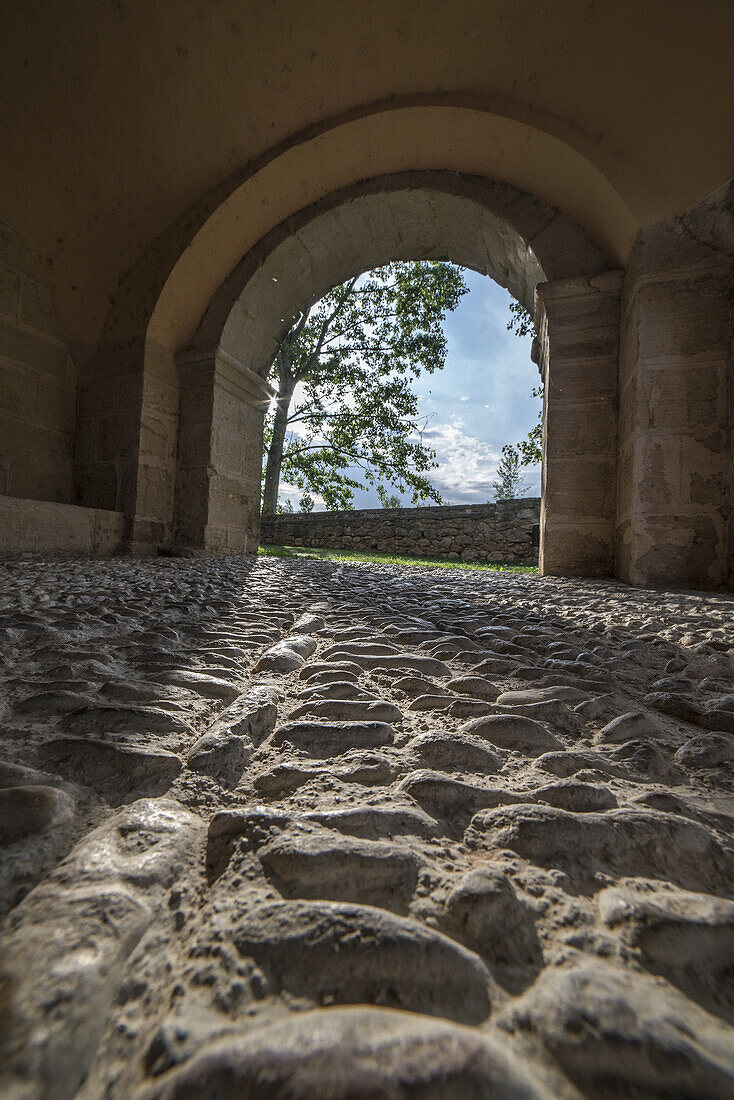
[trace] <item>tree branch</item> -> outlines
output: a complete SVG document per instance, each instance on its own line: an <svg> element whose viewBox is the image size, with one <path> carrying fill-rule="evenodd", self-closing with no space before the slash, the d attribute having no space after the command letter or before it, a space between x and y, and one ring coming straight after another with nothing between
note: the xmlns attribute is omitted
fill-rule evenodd
<svg viewBox="0 0 734 1100"><path fill-rule="evenodd" d="M305 366L300 370L295 372L295 377L299 380L305 376L320 356L324 340L329 328L339 313L344 307L350 296L353 290L358 277L358 275L345 286L344 292L331 314L324 319L316 345L306 361Z"/></svg>

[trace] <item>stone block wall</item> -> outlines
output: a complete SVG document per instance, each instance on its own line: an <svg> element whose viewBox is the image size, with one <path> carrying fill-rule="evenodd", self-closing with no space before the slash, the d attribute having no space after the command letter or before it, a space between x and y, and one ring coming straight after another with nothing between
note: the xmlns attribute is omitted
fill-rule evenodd
<svg viewBox="0 0 734 1100"><path fill-rule="evenodd" d="M0 496L0 554L17 553L32 550L36 552L60 552L98 556L111 555L121 548L124 531L124 518L121 513L54 502Z"/></svg>
<svg viewBox="0 0 734 1100"><path fill-rule="evenodd" d="M257 547L262 453L263 414L271 395L270 388L244 364L221 351L205 353L194 352L180 356L178 361L181 381L178 455L175 509L176 516L175 541L179 546L202 547L213 553L253 553Z"/></svg>
<svg viewBox="0 0 734 1100"><path fill-rule="evenodd" d="M614 571L614 529L616 509L618 342L622 271L609 271L591 278L569 279L538 285L537 296L542 306L539 331L545 399L543 439L543 487L541 571L546 575L611 576Z"/></svg>
<svg viewBox="0 0 734 1100"><path fill-rule="evenodd" d="M261 518L260 542L264 544L367 551L439 557L451 560L486 561L525 564L537 564L538 553L532 544L532 526L540 521L540 498L528 498L482 505L339 511L304 514L281 514Z"/></svg>
<svg viewBox="0 0 734 1100"><path fill-rule="evenodd" d="M0 495L63 502L72 501L72 466L75 424L76 384L75 369L59 327L54 308L45 285L38 277L32 257L23 239L9 223L0 218Z"/></svg>
<svg viewBox="0 0 734 1100"><path fill-rule="evenodd" d="M734 579L733 470L734 292L734 185L729 185L684 215L640 232L626 271L620 355L619 476L616 560L616 575L630 583L650 585L674 584L705 588L731 585Z"/></svg>

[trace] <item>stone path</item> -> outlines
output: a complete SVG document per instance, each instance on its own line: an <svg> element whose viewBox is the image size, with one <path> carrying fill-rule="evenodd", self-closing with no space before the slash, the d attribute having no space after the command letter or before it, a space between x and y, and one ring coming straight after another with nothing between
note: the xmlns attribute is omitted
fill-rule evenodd
<svg viewBox="0 0 734 1100"><path fill-rule="evenodd" d="M734 599L730 596L635 591L615 584L558 581L526 576L283 560L44 560L28 557L1 566L0 890L4 911L0 1094L24 1099L219 1097L298 1100L513 1097L732 1097L734 1091Z"/></svg>

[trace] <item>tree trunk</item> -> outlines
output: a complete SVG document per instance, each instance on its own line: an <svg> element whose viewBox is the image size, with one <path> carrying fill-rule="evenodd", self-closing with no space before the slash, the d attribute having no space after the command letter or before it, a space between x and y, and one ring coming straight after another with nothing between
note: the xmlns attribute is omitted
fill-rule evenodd
<svg viewBox="0 0 734 1100"><path fill-rule="evenodd" d="M289 409L297 381L290 376L284 377L284 372L281 371L274 421L273 434L267 458L262 513L275 513L277 505L280 479L280 475Z"/></svg>

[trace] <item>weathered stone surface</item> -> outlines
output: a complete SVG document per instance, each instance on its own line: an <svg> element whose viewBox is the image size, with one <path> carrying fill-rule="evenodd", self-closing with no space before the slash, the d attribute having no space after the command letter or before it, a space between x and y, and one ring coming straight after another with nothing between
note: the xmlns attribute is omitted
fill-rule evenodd
<svg viewBox="0 0 734 1100"><path fill-rule="evenodd" d="M183 687L207 698L220 699L228 702L236 698L241 690L239 684L231 682L220 677L188 670L172 670L158 673L148 677L156 683Z"/></svg>
<svg viewBox="0 0 734 1100"><path fill-rule="evenodd" d="M726 896L730 892L734 865L734 851L722 846L715 834L704 826L671 814L622 808L604 813L578 813L537 805L518 805L476 814L467 833L467 842L482 848L509 848L533 862L562 868L571 874L598 871L665 879L690 889L702 889Z"/></svg>
<svg viewBox="0 0 734 1100"><path fill-rule="evenodd" d="M50 876L18 905L9 918L2 965L5 988L4 1024L0 1041L1 1058L0 1083L6 1094L62 1100L74 1096L100 1041L127 960L162 907L164 895L185 869L198 859L204 823L176 803L164 799L139 801L90 834Z"/></svg>
<svg viewBox="0 0 734 1100"><path fill-rule="evenodd" d="M228 785L236 785L242 777L244 771L250 761L254 747L249 737L237 736L220 729L209 731L196 741L187 754L186 765L191 770L209 775Z"/></svg>
<svg viewBox="0 0 734 1100"><path fill-rule="evenodd" d="M169 712L151 707L117 706L90 706L68 714L59 724L61 728L76 737L105 735L110 733L142 737L147 734L161 735L180 733L190 736L191 730L188 721Z"/></svg>
<svg viewBox="0 0 734 1100"><path fill-rule="evenodd" d="M529 800L546 803L559 808L575 812L591 812L612 809L617 806L617 797L606 787L578 781L573 779L567 779L533 789L529 794Z"/></svg>
<svg viewBox="0 0 734 1100"><path fill-rule="evenodd" d="M15 713L24 718L32 719L43 718L53 718L63 714L78 711L88 702L84 695L76 691L66 690L57 690L40 692L25 698L15 705Z"/></svg>
<svg viewBox="0 0 734 1100"><path fill-rule="evenodd" d="M164 750L150 750L115 744L91 738L60 737L38 747L36 757L42 767L55 770L75 781L91 787L102 794L114 805L136 794L161 794L168 790L182 769L182 762L178 756Z"/></svg>
<svg viewBox="0 0 734 1100"><path fill-rule="evenodd" d="M368 702L374 702L378 700L373 693L361 687L352 680L331 678L324 680L318 677L314 687L310 687L298 692L298 698L306 702L317 700L362 700Z"/></svg>
<svg viewBox="0 0 734 1100"><path fill-rule="evenodd" d="M562 743L542 725L533 719L517 715L494 715L478 718L467 723L462 728L462 732L484 738L496 746L533 755L539 755L544 752L562 747Z"/></svg>
<svg viewBox="0 0 734 1100"><path fill-rule="evenodd" d="M348 1097L352 1100L418 1096L425 1100L473 1100L477 1097L501 1096L507 1100L540 1100L547 1095L506 1047L465 1027L405 1012L371 1008L345 1008L314 1011L254 1032L246 1037L223 1040L204 1050L184 1066L142 1089L135 1100L186 1100L195 1095L203 1100L238 1100L246 1095L254 1100L322 1100L328 1097Z"/></svg>
<svg viewBox="0 0 734 1100"><path fill-rule="evenodd" d="M522 796L516 796L504 788L482 786L451 777L441 772L426 770L420 770L411 773L401 780L397 788L414 798L432 814L446 819L453 825L458 822L464 822L480 809L516 803Z"/></svg>
<svg viewBox="0 0 734 1100"><path fill-rule="evenodd" d="M628 778L630 773L623 764L614 764L607 755L587 750L574 750L572 751L548 752L538 757L535 762L536 767L562 778L566 778L583 773L592 772L599 776L614 777L622 779Z"/></svg>
<svg viewBox="0 0 734 1100"><path fill-rule="evenodd" d="M335 661L343 658L365 670L399 670L407 672L415 672L427 677L448 678L451 673L449 667L443 662L430 657L412 653L393 653L383 656L372 656L350 652L340 654L333 654L331 659Z"/></svg>
<svg viewBox="0 0 734 1100"><path fill-rule="evenodd" d="M357 680L362 672L361 668L353 662L347 661L317 661L304 665L299 674L299 679L312 683L324 681L332 677L340 679L348 679Z"/></svg>
<svg viewBox="0 0 734 1100"><path fill-rule="evenodd" d="M452 734L430 733L419 736L408 743L407 749L424 765L430 768L444 768L448 770L475 772L486 774L497 772L501 767L503 762L499 754L480 738L465 734Z"/></svg>
<svg viewBox="0 0 734 1100"><path fill-rule="evenodd" d="M646 967L655 973L662 975L708 1011L724 1019L730 1024L734 1023L734 984L731 980L734 969L734 902L702 894L666 889L651 890L646 883L635 889L635 884L604 890L599 897L599 909L603 922L620 933L631 947L638 950Z"/></svg>
<svg viewBox="0 0 734 1100"><path fill-rule="evenodd" d="M267 649L255 666L255 672L290 672L298 670L303 666L304 662L316 649L317 642L309 635L296 634L285 638Z"/></svg>
<svg viewBox="0 0 734 1100"><path fill-rule="evenodd" d="M581 716L566 703L559 698L549 698L529 703L507 706L495 704L492 710L495 715L522 716L540 724L551 727L556 731L571 735L574 739L586 735L587 731Z"/></svg>
<svg viewBox="0 0 734 1100"><path fill-rule="evenodd" d="M387 723L401 722L402 718L401 710L390 702L332 699L323 700L311 700L295 708L289 715L289 722L305 716L311 716L339 721L373 721Z"/></svg>
<svg viewBox="0 0 734 1100"><path fill-rule="evenodd" d="M509 691L501 693L496 700L499 705L514 706L529 705L550 700L559 700L572 706L588 700L588 693L576 688L560 685L556 687L550 687Z"/></svg>
<svg viewBox="0 0 734 1100"><path fill-rule="evenodd" d="M392 727L382 721L334 722L298 720L284 724L276 729L271 736L272 743L279 746L291 744L313 755L322 756L336 755L355 747L371 748L389 744L395 739Z"/></svg>
<svg viewBox="0 0 734 1100"><path fill-rule="evenodd" d="M499 1021L501 1027L511 1033L536 1036L585 1096L616 1098L620 1096L673 1096L708 1097L717 1100L730 1096L734 1085L734 1057L730 1030L669 987L648 978L600 963L588 962L570 969L553 969L545 972L517 1006L510 1008Z"/></svg>
<svg viewBox="0 0 734 1100"><path fill-rule="evenodd" d="M734 734L734 713L728 710L714 707L703 707L697 703L686 693L653 692L644 697L644 703L672 717L677 718L709 730Z"/></svg>
<svg viewBox="0 0 734 1100"><path fill-rule="evenodd" d="M645 1039L647 992L655 988L665 1059L676 1060L680 1033L669 1021L685 1020L695 1057L683 1062L684 1096L717 1095L695 1064L710 1038L702 1014L731 1042L733 804L729 733L646 708L651 691L689 701L699 715L732 714L731 603L726 597L625 589L614 584L310 561L128 558L106 563L19 560L2 577L15 606L0 601L0 630L6 663L0 690L0 793L13 838L3 848L0 903L9 913L0 950L21 990L8 1043L8 1095L123 1100L147 1089L190 1088L187 1074L219 1049L235 1050L281 1028L288 1039L318 1004L362 1002L325 1015L379 1012L369 1004L417 1009L419 1031L443 1015L477 1024L469 1033L482 1049L498 1010L507 1018L556 974L600 965L625 979L611 1015L590 1009L584 1058L559 1057L534 1022L502 1040L552 1096L677 1096L658 1064L657 1039ZM417 1095L476 1096L505 1087L509 1078L424 1075L425 1045L411 1032L410 1046L423 1076L396 1078ZM166 789L202 819L179 807L165 830L147 816L113 815L111 804ZM265 647L308 637L318 646L294 671L252 672ZM307 1081L299 1054L281 1089L323 1096L328 1064L317 1056ZM272 1057L273 1079L248 1060L242 1087L269 1097L286 1054ZM176 670L238 686L233 700L174 683ZM53 692L73 694L74 709L45 704L20 714L15 704ZM220 1070L199 1091L240 1088L228 1054ZM342 1075L360 1059L337 1037L329 1050ZM18 814L41 787L41 814ZM571 1012L563 1043L573 1049L577 1019ZM344 705L352 720L332 720L327 708ZM446 1022L452 1051L465 1031ZM393 722L365 720L377 705ZM305 704L318 712L292 717Z"/></svg>
<svg viewBox="0 0 734 1100"><path fill-rule="evenodd" d="M0 787L0 847L34 834L56 828L68 821L74 813L75 801L64 791L51 787L31 785L19 787Z"/></svg>
<svg viewBox="0 0 734 1100"><path fill-rule="evenodd" d="M520 901L507 875L486 865L466 874L446 899L446 910L450 924L457 932L463 941L485 958L491 959L496 965L535 967L543 959L534 926L534 914L527 904Z"/></svg>
<svg viewBox="0 0 734 1100"><path fill-rule="evenodd" d="M277 720L277 694L274 689L263 686L253 686L234 700L219 716L215 722L210 726L209 731L218 733L222 731L235 736L251 738L257 746L274 728Z"/></svg>
<svg viewBox="0 0 734 1100"><path fill-rule="evenodd" d="M377 752L350 750L340 758L341 762L335 766L332 762L328 765L328 774L344 781L368 786L388 784L395 770L388 758ZM276 797L287 794L315 778L327 774L327 771L323 765L295 762L291 763L284 762L254 778L255 789L265 797Z"/></svg>
<svg viewBox="0 0 734 1100"><path fill-rule="evenodd" d="M646 739L660 737L663 732L661 725L653 719L641 712L630 712L617 717L607 724L595 735L594 740L596 744L617 744L632 740Z"/></svg>
<svg viewBox="0 0 734 1100"><path fill-rule="evenodd" d="M405 911L415 888L420 864L413 853L393 843L348 837L321 828L308 831L287 831L258 850L258 857L266 871L279 885L285 897L323 899L376 905L400 912Z"/></svg>
<svg viewBox="0 0 734 1100"><path fill-rule="evenodd" d="M627 768L629 775L635 775L649 782L659 782L675 785L683 780L684 774L655 744L648 740L633 740L624 742L608 750L607 757L611 765L618 763Z"/></svg>
<svg viewBox="0 0 734 1100"><path fill-rule="evenodd" d="M283 991L321 1003L367 1003L442 1016L463 1023L479 1023L489 1015L488 973L479 958L447 938L417 923L376 908L324 902L265 903L254 907L240 917L229 917L223 930L244 957L253 958L266 975L272 992Z"/></svg>
<svg viewBox="0 0 734 1100"><path fill-rule="evenodd" d="M413 713L426 711L433 712L443 712L447 713L452 705L452 698L445 694L431 694L417 695L407 706L407 710Z"/></svg>
<svg viewBox="0 0 734 1100"><path fill-rule="evenodd" d="M306 819L316 821L346 834L369 838L391 837L400 834L410 836L431 837L436 835L439 831L438 823L428 814L419 808L408 805L357 805L342 809L311 811L304 815Z"/></svg>
<svg viewBox="0 0 734 1100"><path fill-rule="evenodd" d="M676 752L674 759L677 764L686 768L714 768L734 760L734 737L724 734L709 733L692 738Z"/></svg>

